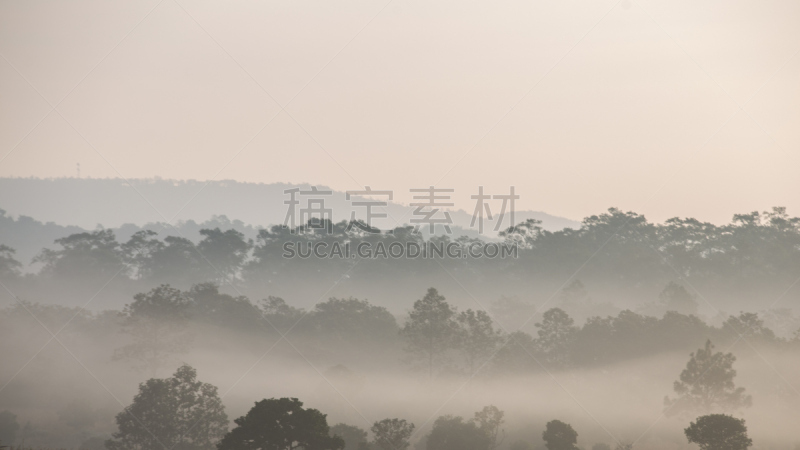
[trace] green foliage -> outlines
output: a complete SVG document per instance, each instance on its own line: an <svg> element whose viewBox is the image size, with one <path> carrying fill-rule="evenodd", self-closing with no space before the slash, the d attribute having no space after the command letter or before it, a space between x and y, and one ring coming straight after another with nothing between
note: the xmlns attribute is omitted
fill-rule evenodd
<svg viewBox="0 0 800 450"><path fill-rule="evenodd" d="M118 431L113 434L113 439L106 442L108 450L128 450L170 448L185 450L212 450L216 442L227 432L228 419L221 401L214 386L196 380L196 371L188 365L182 365L170 379L150 379L139 385L139 393L135 396L132 404L116 416Z"/></svg>
<svg viewBox="0 0 800 450"><path fill-rule="evenodd" d="M689 442L698 444L702 450L745 450L752 445L752 440L748 437L744 419L737 419L731 416L722 414L712 414L699 417L684 430L686 436Z"/></svg>
<svg viewBox="0 0 800 450"><path fill-rule="evenodd" d="M330 431L325 415L315 409L305 409L302 402L295 398L262 399L244 416L235 419L236 427L227 434L217 446L218 450L256 450L260 449L287 450L298 448L321 450L342 450L346 443L341 437L328 435Z"/></svg>
<svg viewBox="0 0 800 450"><path fill-rule="evenodd" d="M544 441L548 450L578 450L578 447L576 446L578 433L567 423L558 420L554 420L546 423L546 428L542 435Z"/></svg>

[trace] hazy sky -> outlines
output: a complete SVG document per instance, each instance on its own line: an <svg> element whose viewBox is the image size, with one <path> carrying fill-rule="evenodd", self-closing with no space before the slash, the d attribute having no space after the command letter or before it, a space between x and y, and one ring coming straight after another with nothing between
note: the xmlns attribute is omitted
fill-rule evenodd
<svg viewBox="0 0 800 450"><path fill-rule="evenodd" d="M0 176L74 177L79 162L83 177L229 179L260 182L312 182L343 190L364 187L395 190L395 200L408 203L411 189L432 186L454 188L457 206L472 211L471 197L482 184L488 193L501 193L514 184L522 197L518 206L578 219L613 206L634 210L660 221L678 214L723 223L733 214L785 204L792 215L800 215L800 1L627 0L575 1L286 0L231 2L0 1L0 163Z"/></svg>

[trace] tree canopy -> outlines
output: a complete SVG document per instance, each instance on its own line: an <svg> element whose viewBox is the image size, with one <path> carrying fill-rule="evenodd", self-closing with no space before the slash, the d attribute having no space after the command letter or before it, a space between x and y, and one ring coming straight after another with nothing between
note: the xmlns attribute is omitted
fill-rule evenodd
<svg viewBox="0 0 800 450"><path fill-rule="evenodd" d="M228 419L215 386L196 380L196 370L187 365L182 365L171 378L161 379L150 379L139 385L139 392L134 398L133 403L115 417L119 430L113 434L113 439L107 441L106 445L109 450L147 450L154 449L211 450L228 430Z"/></svg>
<svg viewBox="0 0 800 450"><path fill-rule="evenodd" d="M752 445L752 440L748 437L744 419L738 419L728 415L722 414L712 414L699 417L684 430L686 436L689 442L698 444L702 450L745 450Z"/></svg>
<svg viewBox="0 0 800 450"><path fill-rule="evenodd" d="M245 415L234 420L237 426L228 433L217 446L218 450L258 450L262 449L289 450L300 448L310 450L342 450L346 444L342 437L330 435L326 415L315 409L303 407L303 403L296 398L273 398L259 401Z"/></svg>
<svg viewBox="0 0 800 450"><path fill-rule="evenodd" d="M679 380L674 383L674 391L680 396L675 399L666 398L665 403L668 408L668 412L673 414L685 411L700 411L709 412L715 409L729 410L749 406L753 403L750 396L744 394L745 388L735 386L734 380L736 373L733 367L736 357L730 353L714 352L714 345L708 339L704 348L699 349L690 355L690 359L685 369L681 372Z"/></svg>
<svg viewBox="0 0 800 450"><path fill-rule="evenodd" d="M568 424L559 420L554 420L546 423L546 428L542 435L542 437L548 450L576 450L579 448L576 446L578 433Z"/></svg>

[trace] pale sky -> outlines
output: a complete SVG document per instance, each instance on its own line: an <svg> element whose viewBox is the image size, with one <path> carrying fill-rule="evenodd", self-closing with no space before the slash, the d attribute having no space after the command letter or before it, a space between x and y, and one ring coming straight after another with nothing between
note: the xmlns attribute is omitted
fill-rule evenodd
<svg viewBox="0 0 800 450"><path fill-rule="evenodd" d="M512 184L521 196L517 207L578 219L614 206L643 213L655 221L685 215L721 224L735 213L786 205L793 216L800 211L800 1L667 0L537 1L407 0L278 0L243 2L178 1L32 1L0 3L0 177L75 177L78 162L84 177L163 178L265 182L309 182L343 190L370 187L394 190L396 201L411 202L410 189L434 186L455 189L456 207L472 211L472 196L482 184L488 193L505 193Z"/></svg>

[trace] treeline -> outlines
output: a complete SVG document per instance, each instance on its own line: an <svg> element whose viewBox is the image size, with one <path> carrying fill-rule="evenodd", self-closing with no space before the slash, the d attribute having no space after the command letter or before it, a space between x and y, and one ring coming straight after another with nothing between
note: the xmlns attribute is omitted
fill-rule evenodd
<svg viewBox="0 0 800 450"><path fill-rule="evenodd" d="M260 230L254 242L237 230L203 229L199 243L178 235L162 235L150 230L141 230L122 243L107 229L73 234L56 240L53 248L44 248L32 261L41 267L34 280L62 282L93 280L101 284L112 278L128 279L141 287L167 283L184 288L201 282L234 283L244 292L287 292L310 282L327 286L346 276L349 285L385 283L390 286L405 286L409 280L422 280L426 284L435 284L435 278L452 274L473 288L489 283L519 292L581 270L580 279L597 284L613 284L620 289L641 292L662 287L670 280L683 279L697 287L740 297L779 290L800 274L800 218L788 216L784 207L767 212L735 215L731 223L720 226L691 219L671 219L662 224L649 223L642 215L611 208L607 213L585 218L580 229L543 230L536 220L529 220L503 231L501 238L519 246L518 258L463 258L409 259L378 256L363 263L352 258L285 258L285 242L304 244L324 242L350 245L352 249L362 242L388 247L392 242L424 244L424 238L409 227L374 233L349 223L305 225L292 230L281 226ZM19 278L22 265L15 257L12 241L0 246L0 279ZM453 242L465 247L480 241L464 237L437 236L428 241Z"/></svg>
<svg viewBox="0 0 800 450"><path fill-rule="evenodd" d="M362 361L365 354L374 355L373 360L392 364L400 361L431 376L459 374L489 376L592 367L668 352L690 350L709 340L724 346L743 338L750 344L789 349L800 349L800 329L790 338L779 338L756 313L744 313L728 317L720 327L711 326L694 315L669 311L659 318L625 310L614 316L593 316L580 326L562 308L552 308L525 318L533 324L533 332L505 328L496 322L489 312L474 309L458 310L432 287L403 317L395 317L386 308L353 298L331 298L308 310L291 306L279 297L269 297L254 303L245 297L222 294L214 284L204 283L183 291L165 284L137 296L122 311L93 313L77 308L36 304L20 301L0 310L0 332L6 346L44 327L54 330L65 328L64 333L69 339L90 342L116 343L108 357L126 361L141 369L154 374L194 348L263 348L264 342L290 341L305 354L317 355L332 364ZM681 304L687 295L680 285L670 284L664 290L664 300L668 306Z"/></svg>
<svg viewBox="0 0 800 450"><path fill-rule="evenodd" d="M342 423L329 427L326 414L314 408L303 408L304 404L296 398L273 398L260 400L244 415L234 420L235 425L232 429L217 387L197 380L196 370L185 363L169 378L152 378L140 384L132 403L115 416L117 429L108 440L98 436L84 440L80 450L114 450L172 448L191 450L227 450L260 449L290 450L298 448L328 450L405 450L412 447L421 450L495 450L506 442L505 413L494 405L485 406L470 418L445 414L435 419L428 433L421 436L415 424L399 417L373 421L368 431L358 426ZM708 414L699 417L684 430L688 442L700 444L703 449L745 450L752 445L744 420L723 414ZM568 423L555 419L544 424L540 442L515 439L507 448L511 450L578 450L578 432ZM15 414L5 410L0 415L0 445L17 442L20 427ZM634 443L621 441L609 432L605 442L595 442L591 450L611 450L610 440L617 450L631 450ZM727 391L726 387L715 386L717 391ZM717 380L721 384L728 380Z"/></svg>

